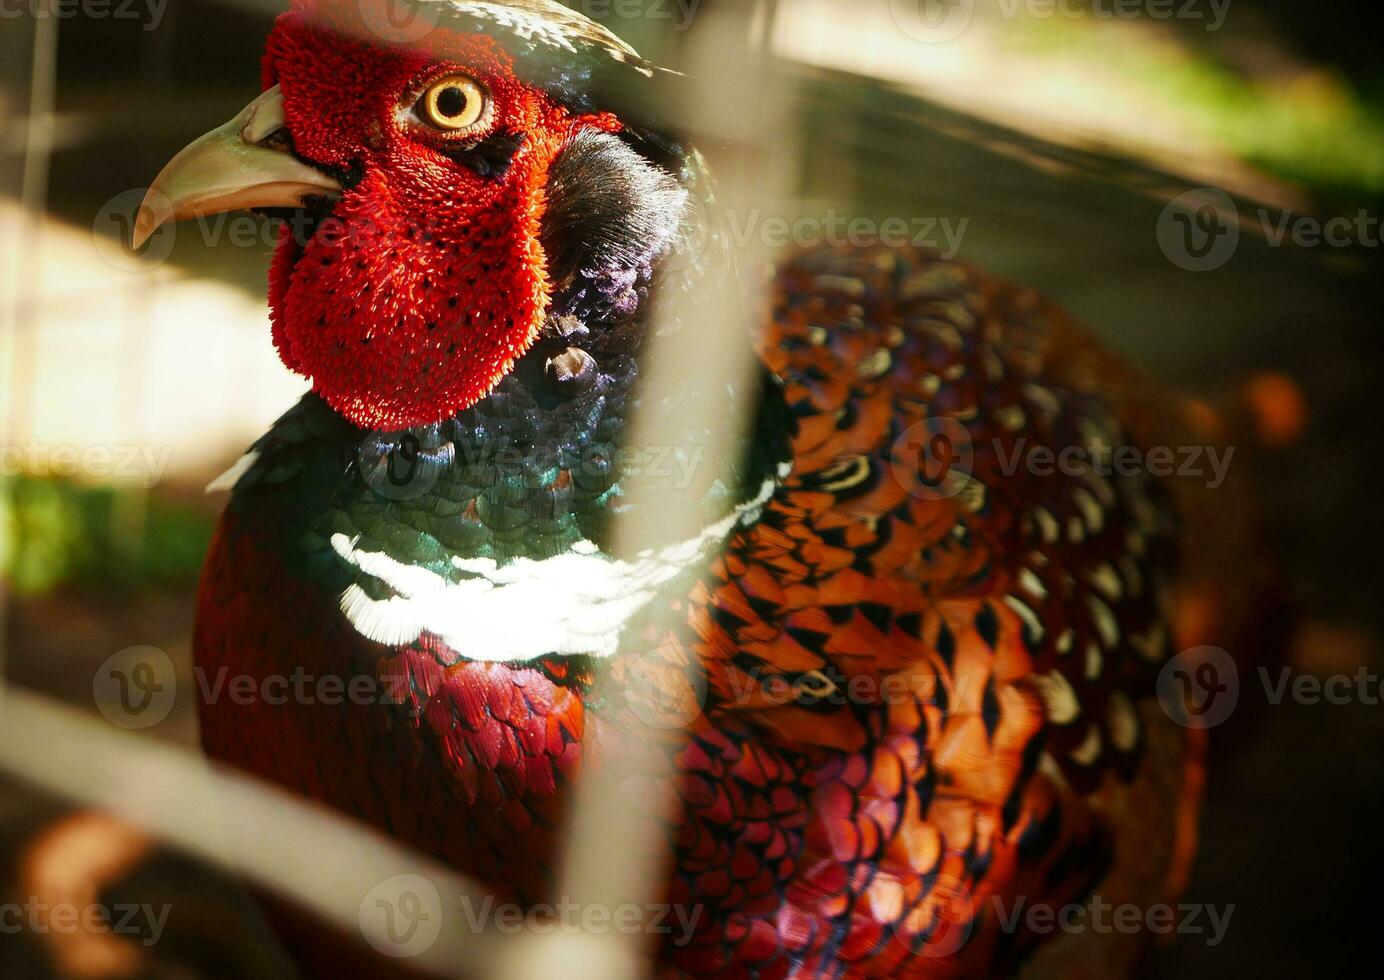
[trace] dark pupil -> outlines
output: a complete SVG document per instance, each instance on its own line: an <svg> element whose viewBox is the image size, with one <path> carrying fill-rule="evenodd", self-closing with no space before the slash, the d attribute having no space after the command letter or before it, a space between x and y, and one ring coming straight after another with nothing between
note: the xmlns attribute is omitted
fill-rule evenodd
<svg viewBox="0 0 1384 980"><path fill-rule="evenodd" d="M461 114L465 107L467 102L466 94L459 87L451 86L442 90L437 99L437 108L444 117L455 117Z"/></svg>

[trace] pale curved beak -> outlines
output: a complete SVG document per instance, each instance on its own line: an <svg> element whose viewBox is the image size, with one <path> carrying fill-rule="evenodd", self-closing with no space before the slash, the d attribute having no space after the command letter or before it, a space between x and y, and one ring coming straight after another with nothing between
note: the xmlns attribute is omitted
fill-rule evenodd
<svg viewBox="0 0 1384 980"><path fill-rule="evenodd" d="M239 209L262 207L301 207L307 197L338 197L343 187L334 178L263 141L285 126L281 89L276 85L263 93L226 124L203 135L179 152L161 171L146 194L135 221L133 247L137 250L160 226L168 222Z"/></svg>

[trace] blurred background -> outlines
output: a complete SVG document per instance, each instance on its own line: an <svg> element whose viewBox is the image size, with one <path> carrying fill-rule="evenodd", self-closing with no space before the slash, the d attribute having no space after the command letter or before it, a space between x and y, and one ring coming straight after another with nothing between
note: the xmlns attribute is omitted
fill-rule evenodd
<svg viewBox="0 0 1384 980"><path fill-rule="evenodd" d="M744 45L721 58L768 57L794 84L794 217L904 219L942 251L1046 291L1148 374L1209 398L1264 369L1286 373L1305 393L1311 417L1303 437L1252 462L1297 613L1292 666L1322 677L1366 671L1379 694L1383 532L1373 479L1381 448L1380 282L1384 280L1384 71L1377 28L1351 0L1051 0L589 0L571 3L670 68L683 66L688 43L711 12L742 19ZM58 17L44 0L0 0L0 575L5 678L96 714L92 679L102 661L133 644L159 647L190 686L189 638L198 570L222 498L202 491L304 388L272 352L263 297L270 238L253 220L212 234L191 224L161 234L142 256L127 250L130 216L151 176L188 140L231 116L257 91L260 45L279 6L271 0L117 0L63 4ZM1364 890L1383 868L1375 830L1384 810L1384 706L1356 696L1341 704L1270 704L1223 739L1210 780L1203 848L1188 900L1236 907L1222 944L1190 936L1157 951L1149 971L1159 977L1326 975L1351 968L1374 922ZM123 959L60 964L41 936L0 933L0 976L288 976L256 913L233 882L188 858L161 852L119 887L140 900L174 903L164 940ZM72 807L0 774L0 903L22 892L26 851ZM1209 204L1239 231L1233 247L1207 253L1181 236L1177 213L1197 214ZM195 705L184 697L147 736L195 747Z"/></svg>

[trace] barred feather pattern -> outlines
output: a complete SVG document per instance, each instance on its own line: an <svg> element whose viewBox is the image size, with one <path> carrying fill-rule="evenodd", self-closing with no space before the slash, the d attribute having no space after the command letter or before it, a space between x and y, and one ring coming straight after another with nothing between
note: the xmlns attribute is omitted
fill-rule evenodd
<svg viewBox="0 0 1384 980"><path fill-rule="evenodd" d="M203 584L196 647L203 671L351 673L380 686L377 704L203 705L203 736L209 752L374 823L526 903L550 899L558 832L572 781L600 760L613 729L636 733L653 756L672 760L673 777L631 769L627 798L658 820L653 779L681 800L681 819L665 833L667 862L667 901L703 908L691 941L660 952L667 976L1002 976L1022 966L1061 976L1070 964L1034 953L1044 940L1003 915L1017 903L1058 905L1091 895L1145 903L1162 899L1186 852L1177 830L1196 793L1186 769L1193 747L1157 709L1154 682L1175 641L1173 605L1190 491L1140 475L1039 475L1012 463L1024 449L1137 445L1181 431L1183 408L1128 372L1042 297L925 253L848 248L798 254L779 271L759 350L794 418L793 466L755 524L738 530L711 563L626 630L618 653L604 661L562 656L512 664L462 661L433 635L394 649L365 640L340 614L332 587L304 576L284 533L293 517L280 487L247 487L219 531ZM940 424L967 448L939 486L925 479L937 463L918 453ZM1138 941L1093 939L1104 970L1130 969ZM595 701L592 682L607 671L613 695ZM665 680L684 697L670 717Z"/></svg>

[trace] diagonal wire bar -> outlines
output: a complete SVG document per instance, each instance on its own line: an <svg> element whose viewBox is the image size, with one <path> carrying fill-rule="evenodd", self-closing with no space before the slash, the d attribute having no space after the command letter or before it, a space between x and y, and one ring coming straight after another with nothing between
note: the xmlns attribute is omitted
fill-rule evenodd
<svg viewBox="0 0 1384 980"><path fill-rule="evenodd" d="M361 824L226 767L214 766L197 752L122 731L80 711L12 685L0 685L0 768L47 791L117 814L189 854L208 861L295 902L349 935L360 935L370 919L361 910L380 884L405 876L425 877L438 892L443 929L434 943L409 961L410 966L438 976L487 975L500 935L468 924L491 897L484 889L445 866Z"/></svg>

